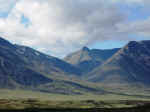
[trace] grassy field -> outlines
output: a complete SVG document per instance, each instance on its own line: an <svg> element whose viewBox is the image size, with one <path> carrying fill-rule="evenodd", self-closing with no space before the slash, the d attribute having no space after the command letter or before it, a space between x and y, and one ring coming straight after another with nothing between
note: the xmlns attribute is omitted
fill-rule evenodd
<svg viewBox="0 0 150 112"><path fill-rule="evenodd" d="M88 94L88 93L81 95L71 95L63 94L65 95L59 94L55 94L39 92L17 90L13 90L1 89L0 92L0 99L16 99L14 100L21 99L36 99L44 101L73 101L91 100L97 101L101 101L114 100L112 101L121 100L137 100L146 101L150 101L150 95L142 95L144 94L140 95L132 95L124 94L126 95L122 94L99 94L101 95L97 94Z"/></svg>
<svg viewBox="0 0 150 112"><path fill-rule="evenodd" d="M139 96L112 94L96 95L92 94L76 95L68 95L52 94L37 92L30 91L12 90L14 91L8 90L0 90L0 109L9 109L7 108L14 109L35 108L37 107L44 108L116 108L129 107L133 107L138 105L142 105L146 103L149 103L150 99L150 96Z"/></svg>
<svg viewBox="0 0 150 112"><path fill-rule="evenodd" d="M121 101L122 100L114 101L96 101L92 100L78 101L43 101L35 99L21 99L17 100L7 99L1 99L0 102L0 110L10 110L29 109L84 109L101 108L128 108L141 106L150 104L150 102L148 101L137 101L139 100L132 101L127 100Z"/></svg>
<svg viewBox="0 0 150 112"><path fill-rule="evenodd" d="M150 105L150 96L134 95L111 94L106 94L96 95L92 94L76 95L66 95L54 94L31 91L13 90L1 89L0 92L0 108L0 112L4 112L2 111L1 110L18 110L18 111L19 112L32 112L32 109L38 109L34 112L51 112L51 110L52 109L81 109L81 110L81 112L86 112L82 110L83 109L87 110L85 111L88 112L102 112L100 111L92 111L87 109L91 109L99 108L104 109L109 109L132 108L146 105ZM72 110L73 111L63 111L66 112L80 112L80 110L76 111ZM11 112L17 112L17 111L10 111ZM50 110L48 111L44 110L46 109ZM29 110L30 110L31 108L31 111L26 111ZM120 111L123 112L127 112L125 111ZM142 112L147 112L145 111L141 111ZM113 112L115 111L111 111L109 112ZM53 112L55 112L56 111L52 111ZM137 112L141 112L139 111L137 111ZM105 111L108 112L110 111Z"/></svg>

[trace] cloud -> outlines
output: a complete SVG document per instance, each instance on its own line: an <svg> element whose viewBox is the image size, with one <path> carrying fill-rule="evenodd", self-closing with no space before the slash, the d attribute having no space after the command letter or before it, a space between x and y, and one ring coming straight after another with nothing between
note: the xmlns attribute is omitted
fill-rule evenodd
<svg viewBox="0 0 150 112"><path fill-rule="evenodd" d="M145 6L149 7L149 5L150 1L148 0L111 0L113 4L114 3L119 3L124 5L133 6L131 7L135 6L133 7L137 6L141 6L145 7Z"/></svg>
<svg viewBox="0 0 150 112"><path fill-rule="evenodd" d="M130 31L125 30L125 24L128 18L126 14L121 12L118 6L113 2L107 2L103 0L68 0L70 1L64 0L49 0L51 1L43 0L19 0L14 6L9 14L7 18L0 18L0 35L13 42L33 47L37 49L52 55L58 56L62 56L68 53L78 49L84 46L93 44L98 41L111 40L125 40L129 39L127 36Z"/></svg>
<svg viewBox="0 0 150 112"><path fill-rule="evenodd" d="M16 2L18 0L0 0L0 11L1 13L5 13L9 11L13 6Z"/></svg>
<svg viewBox="0 0 150 112"><path fill-rule="evenodd" d="M0 30L1 28L0 34L10 40L17 43L26 45L34 47L38 49L41 49L50 54L56 55L60 55L65 54L72 51L85 45L94 43L97 40L104 40L108 39L113 38L115 39L117 34L116 29L116 24L123 21L124 19L123 15L119 12L117 8L109 4L102 1L97 0L93 1L85 0L72 0L68 1L64 0L53 0L49 1L43 0L22 0L17 2L15 6L11 11L7 19L0 19ZM23 17L28 19L27 26L21 23Z"/></svg>
<svg viewBox="0 0 150 112"><path fill-rule="evenodd" d="M118 2L131 3L143 3L147 1L148 0L123 0L125 1L119 0L112 0L112 2L117 3Z"/></svg>
<svg viewBox="0 0 150 112"><path fill-rule="evenodd" d="M140 20L132 22L130 22L127 24L121 24L117 26L120 28L120 32L125 33L131 34L134 35L135 34L143 38L144 39L145 38L146 39L150 39L150 31L149 33L150 27L150 17L144 20Z"/></svg>
<svg viewBox="0 0 150 112"><path fill-rule="evenodd" d="M120 0L114 0L116 4L117 3L127 3L125 4L121 4L124 5L128 5L129 7L130 12L130 16L134 15L138 16L136 18L134 17L133 16L134 20L130 21L129 21L126 23L122 23L117 25L119 30L118 31L125 34L134 35L138 37L141 37L140 41L142 39L150 39L150 31L149 33L150 25L150 16L149 12L150 6L149 8L150 4L150 1L148 0L124 0L124 2L123 2ZM134 10L134 12L132 12L132 7Z"/></svg>

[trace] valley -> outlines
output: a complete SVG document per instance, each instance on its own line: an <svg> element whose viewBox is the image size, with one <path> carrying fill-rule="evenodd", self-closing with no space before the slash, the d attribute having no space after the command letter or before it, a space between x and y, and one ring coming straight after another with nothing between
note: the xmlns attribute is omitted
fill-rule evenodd
<svg viewBox="0 0 150 112"><path fill-rule="evenodd" d="M150 53L148 49L150 49L150 41L133 42L129 42L125 47L105 50L94 49L90 49L85 47L78 51L67 56L66 58L62 59L47 55L31 48L25 46L15 45L4 39L0 37L0 108L6 112L10 110L26 112L30 112L35 111L35 112L62 111L81 112L79 111L99 112L103 111L112 112L115 110L115 112L125 111L129 109L139 112L138 108L150 110L146 106L150 104L150 88L149 65Z"/></svg>
<svg viewBox="0 0 150 112"><path fill-rule="evenodd" d="M150 12L150 0L0 0L0 112L150 112Z"/></svg>
<svg viewBox="0 0 150 112"><path fill-rule="evenodd" d="M105 101L84 100L80 101L42 101L35 99L29 99L11 100L1 99L0 102L0 111L3 112L13 112L11 111L20 112L86 112L125 112L149 112L150 107L150 101L146 101L130 100L118 100L113 101L109 100Z"/></svg>

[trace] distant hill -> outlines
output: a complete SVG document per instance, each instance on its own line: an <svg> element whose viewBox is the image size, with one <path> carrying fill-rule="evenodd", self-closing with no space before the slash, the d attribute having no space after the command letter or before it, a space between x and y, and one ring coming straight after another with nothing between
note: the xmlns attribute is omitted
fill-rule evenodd
<svg viewBox="0 0 150 112"><path fill-rule="evenodd" d="M104 50L94 49L90 49L86 47L83 47L82 49L78 51L71 54L64 58L65 61L73 65L74 65L81 70L83 75L84 75L89 72L91 71L102 64L109 58L113 55L119 50L120 50L119 48L113 49Z"/></svg>
<svg viewBox="0 0 150 112"><path fill-rule="evenodd" d="M150 85L150 41L142 41L138 42L134 41L132 41L130 42L109 59L102 65L93 70L92 72L87 75L91 77L87 77L89 81L102 83L103 82L106 84L111 84L115 83L119 85L120 84L125 83L129 84L136 83L136 84L140 83L146 85Z"/></svg>
<svg viewBox="0 0 150 112"><path fill-rule="evenodd" d="M13 89L17 88L24 89L29 89L36 90L44 92L60 93L65 94L79 94L83 92L96 92L97 90L91 87L86 86L76 81L73 81L72 76L76 76L81 74L80 70L72 65L66 62L54 57L46 55L31 48L25 46L15 45L12 44L6 40L2 38L0 38L0 88L4 88Z"/></svg>

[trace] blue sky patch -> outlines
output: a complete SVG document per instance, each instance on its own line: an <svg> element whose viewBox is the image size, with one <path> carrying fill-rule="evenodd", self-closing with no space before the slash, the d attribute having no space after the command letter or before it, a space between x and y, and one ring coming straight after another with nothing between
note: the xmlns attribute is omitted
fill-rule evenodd
<svg viewBox="0 0 150 112"><path fill-rule="evenodd" d="M31 25L31 23L29 19L23 15L22 15L21 19L21 23L24 24L25 27L29 27L27 26Z"/></svg>

